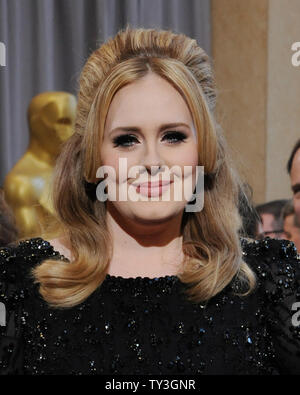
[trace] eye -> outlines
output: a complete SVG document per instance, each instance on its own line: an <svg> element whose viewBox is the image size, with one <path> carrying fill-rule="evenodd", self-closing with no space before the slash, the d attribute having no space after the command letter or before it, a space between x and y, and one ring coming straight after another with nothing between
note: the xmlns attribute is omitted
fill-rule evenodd
<svg viewBox="0 0 300 395"><path fill-rule="evenodd" d="M115 137L113 140L114 147L123 147L127 148L136 145L134 144L139 142L135 135L128 134L123 134L125 135L120 135ZM169 144L174 144L179 143L184 141L187 137L184 133L176 131L166 133L163 137L162 140L167 140Z"/></svg>
<svg viewBox="0 0 300 395"><path fill-rule="evenodd" d="M184 139L185 141L187 137L184 133L176 131L169 132L164 135L163 140L167 139L169 143L174 144L182 142L184 142Z"/></svg>
<svg viewBox="0 0 300 395"><path fill-rule="evenodd" d="M133 135L127 134L123 134L125 135L120 135L114 138L113 141L114 147L119 147L117 146L126 147L130 147L132 146L134 142L138 142L137 138Z"/></svg>

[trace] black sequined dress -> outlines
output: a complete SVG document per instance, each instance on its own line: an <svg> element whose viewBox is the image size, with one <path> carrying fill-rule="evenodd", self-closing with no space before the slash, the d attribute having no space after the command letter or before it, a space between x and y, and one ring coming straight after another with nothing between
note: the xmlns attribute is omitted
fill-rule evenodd
<svg viewBox="0 0 300 395"><path fill-rule="evenodd" d="M245 298L234 294L234 281L206 304L193 304L184 297L185 286L176 275L156 278L123 278L108 275L102 285L81 304L69 309L54 309L47 306L38 292L38 284L34 285L30 272L32 268L46 258L64 259L47 241L39 238L21 242L17 247L0 249L0 300L6 311L6 326L0 326L0 373L9 374L176 374L300 374L300 329L294 304L300 301L299 286L300 261L293 243L269 239L253 242L241 239L245 260L257 274L257 290Z"/></svg>

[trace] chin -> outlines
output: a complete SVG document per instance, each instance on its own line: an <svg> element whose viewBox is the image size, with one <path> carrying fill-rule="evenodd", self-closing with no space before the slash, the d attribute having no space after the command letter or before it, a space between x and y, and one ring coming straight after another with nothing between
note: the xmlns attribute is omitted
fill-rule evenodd
<svg viewBox="0 0 300 395"><path fill-rule="evenodd" d="M135 223L146 224L156 224L165 222L183 214L186 202L153 202L149 201L145 202L140 201L138 202L118 202L110 203L109 210L113 214L114 212L116 216L124 219L128 218L127 219Z"/></svg>
<svg viewBox="0 0 300 395"><path fill-rule="evenodd" d="M178 204L178 202L172 204L172 202L136 202L130 211L131 211L131 217L134 217L134 220L139 222L141 221L150 223L151 222L160 222L168 220L177 216L183 212L185 204Z"/></svg>

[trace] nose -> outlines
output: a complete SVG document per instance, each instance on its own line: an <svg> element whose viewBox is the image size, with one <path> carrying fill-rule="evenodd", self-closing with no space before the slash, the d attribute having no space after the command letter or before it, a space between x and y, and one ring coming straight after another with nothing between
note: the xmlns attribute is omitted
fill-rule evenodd
<svg viewBox="0 0 300 395"><path fill-rule="evenodd" d="M142 166L146 169L149 174L153 176L157 174L165 165L164 159L154 143L152 144L147 144L141 163Z"/></svg>

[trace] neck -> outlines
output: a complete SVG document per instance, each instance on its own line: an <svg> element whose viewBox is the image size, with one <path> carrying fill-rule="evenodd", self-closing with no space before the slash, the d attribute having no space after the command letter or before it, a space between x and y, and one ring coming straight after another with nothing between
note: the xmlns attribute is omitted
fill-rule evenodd
<svg viewBox="0 0 300 395"><path fill-rule="evenodd" d="M177 274L180 271L184 256L182 249L182 236L180 232L182 216L182 214L160 223L138 223L127 218L122 218L121 217L108 201L107 208L107 224L113 240L113 256L110 263L109 274L127 277L147 276L154 277Z"/></svg>

